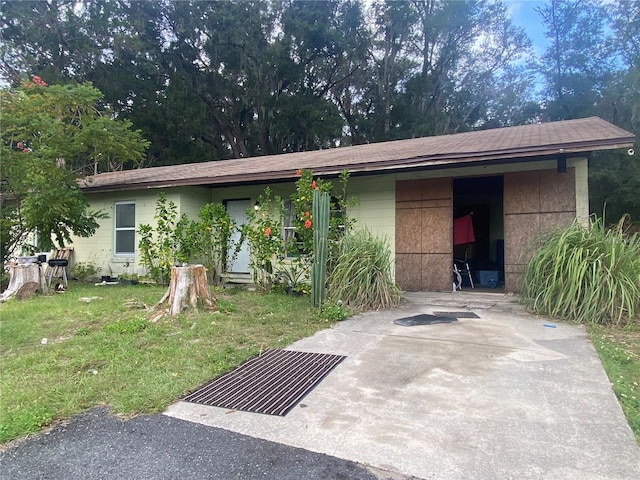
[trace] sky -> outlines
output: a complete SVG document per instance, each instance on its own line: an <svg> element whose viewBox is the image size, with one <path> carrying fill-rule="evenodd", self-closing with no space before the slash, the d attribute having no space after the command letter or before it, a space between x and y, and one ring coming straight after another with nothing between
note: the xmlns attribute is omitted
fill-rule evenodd
<svg viewBox="0 0 640 480"><path fill-rule="evenodd" d="M511 14L514 24L524 28L527 34L533 43L534 51L536 56L540 56L544 51L546 44L546 40L544 36L544 28L539 14L533 8L542 6L547 2L539 0L503 0L508 9Z"/></svg>

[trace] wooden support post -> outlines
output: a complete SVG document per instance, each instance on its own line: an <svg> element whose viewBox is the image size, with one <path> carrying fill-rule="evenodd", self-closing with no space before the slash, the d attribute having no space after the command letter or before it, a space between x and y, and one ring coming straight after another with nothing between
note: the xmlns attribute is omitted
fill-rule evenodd
<svg viewBox="0 0 640 480"><path fill-rule="evenodd" d="M14 296L19 299L26 298L39 293L45 292L47 288L44 274L41 265L36 262L31 264L22 264L10 265L9 270L10 280L7 289L0 296L0 302L3 302Z"/></svg>
<svg viewBox="0 0 640 480"><path fill-rule="evenodd" d="M173 316L181 313L190 306L193 308L198 308L198 303L202 304L205 308L214 309L216 300L210 292L207 281L206 270L203 265L191 265L184 267L172 267L169 286L166 292L154 309L156 313L160 310L165 310L160 314L153 317L154 321L166 313Z"/></svg>

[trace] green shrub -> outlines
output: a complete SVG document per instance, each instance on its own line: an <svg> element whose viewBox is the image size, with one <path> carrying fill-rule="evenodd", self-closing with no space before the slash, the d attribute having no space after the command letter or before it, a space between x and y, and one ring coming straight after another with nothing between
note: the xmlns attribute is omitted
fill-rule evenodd
<svg viewBox="0 0 640 480"><path fill-rule="evenodd" d="M345 319L349 316L349 313L340 300L335 303L324 303L317 311L317 315L319 319L330 322L334 322L341 321Z"/></svg>
<svg viewBox="0 0 640 480"><path fill-rule="evenodd" d="M180 236L178 232L182 232L189 221L184 214L179 220L177 204L172 201L167 201L166 195L161 191L156 202L154 219L156 220L155 228L149 224L140 224L136 233L140 236L139 247L141 263L147 268L150 277L159 284L165 285L169 283L171 270L174 264L189 261L180 253Z"/></svg>
<svg viewBox="0 0 640 480"><path fill-rule="evenodd" d="M526 267L522 296L524 303L538 313L586 323L611 324L623 324L638 318L640 311L640 237L639 233L631 234L623 228L625 217L613 228L606 228L603 220L593 216L586 228L576 221L567 228L550 233L542 239L542 245L534 254Z"/></svg>
<svg viewBox="0 0 640 480"><path fill-rule="evenodd" d="M259 196L256 206L247 210L248 223L241 226L242 232L240 245L243 239L247 240L250 253L250 266L254 282L258 285L261 292L265 293L270 291L272 286L277 278L278 274L274 267L281 261L284 254L281 235L283 218L282 203L281 198L277 196L273 197L270 187L266 187L264 194Z"/></svg>
<svg viewBox="0 0 640 480"><path fill-rule="evenodd" d="M80 262L75 264L72 269L70 276L81 281L86 281L97 276L98 270L93 262L88 261L86 262Z"/></svg>
<svg viewBox="0 0 640 480"><path fill-rule="evenodd" d="M353 233L348 233L341 240L337 257L334 260L327 282L327 296L329 301L335 302L342 301L344 305L363 310L385 308L398 304L400 297L400 290L393 280L391 257L389 248L386 240L375 236L365 228Z"/></svg>

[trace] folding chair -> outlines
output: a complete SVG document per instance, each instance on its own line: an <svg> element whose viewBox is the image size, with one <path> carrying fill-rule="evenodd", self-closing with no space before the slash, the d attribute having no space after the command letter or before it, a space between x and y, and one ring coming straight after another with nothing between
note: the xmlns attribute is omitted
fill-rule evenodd
<svg viewBox="0 0 640 480"><path fill-rule="evenodd" d="M453 271L456 278L459 279L457 289L462 289L462 277L466 275L469 281L471 288L475 288L470 268L468 262L465 260L454 259L453 266Z"/></svg>

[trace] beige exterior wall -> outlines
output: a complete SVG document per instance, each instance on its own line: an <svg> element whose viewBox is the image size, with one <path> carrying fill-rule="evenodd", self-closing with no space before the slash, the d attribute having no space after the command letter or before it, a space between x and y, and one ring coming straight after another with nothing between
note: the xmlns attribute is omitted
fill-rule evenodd
<svg viewBox="0 0 640 480"><path fill-rule="evenodd" d="M93 262L99 271L98 275L116 275L124 272L126 263L129 262L128 273L144 273L139 263L139 255L114 255L114 207L117 202L135 202L136 208L136 225L143 223L153 224L157 195L158 191L153 190L95 194L88 196L92 209L107 212L108 218L100 221L100 226L94 235L88 238L73 237L73 241L71 245L74 249L72 257L72 263L83 262ZM177 197L168 194L169 199L176 201Z"/></svg>
<svg viewBox="0 0 640 480"><path fill-rule="evenodd" d="M134 202L136 206L136 228L141 224L148 224L155 225L154 215L158 194L164 191L168 201L173 201L178 208L178 217L185 213L192 218L196 218L202 206L208 202L211 194L208 188L181 188L168 190L149 190L96 194L90 195L91 209L101 210L107 213L109 217L100 221L100 227L92 237L88 238L73 237L73 248L72 263L83 262L93 262L99 270L99 275L117 275L125 272L130 273L145 274L145 268L141 265L137 245L139 238L136 233L136 251L134 255L114 255L114 207L117 202Z"/></svg>
<svg viewBox="0 0 640 480"><path fill-rule="evenodd" d="M572 159L567 162L568 169L572 167L575 169L575 194L576 198L575 202L576 206L576 217L585 227L588 223L589 215L589 199L588 176L588 160L584 158L582 159Z"/></svg>
<svg viewBox="0 0 640 480"><path fill-rule="evenodd" d="M395 258L395 175L387 175L385 176L359 177L350 178L348 185L348 196L356 199L358 204L349 209L349 216L356 220L355 228L366 227L374 234L387 239L392 258Z"/></svg>
<svg viewBox="0 0 640 480"><path fill-rule="evenodd" d="M393 255L394 253L395 221L395 176L391 175L384 176L360 177L351 178L348 183L348 197L356 198L357 204L349 209L349 215L356 220L356 227L365 226L374 233L388 238ZM220 202L227 200L249 198L253 201L257 200L258 196L264 193L265 186L245 186L241 187L219 188L212 191L211 202ZM271 186L272 194L279 196L284 200L288 199L295 189L295 185L291 183L277 184ZM335 186L338 181L333 180Z"/></svg>
<svg viewBox="0 0 640 480"><path fill-rule="evenodd" d="M177 200L174 201L178 207L179 216L185 214L193 219L197 219L201 209L203 206L211 201L211 189L202 187L183 187L177 190Z"/></svg>
<svg viewBox="0 0 640 480"><path fill-rule="evenodd" d="M158 192L164 191L168 200L173 201L178 207L178 215L186 214L191 218L196 218L202 206L209 202L249 198L254 202L265 191L265 185L210 189L201 187L184 187L167 190L150 190L97 194L90 195L91 208L105 211L110 217L100 221L100 227L91 238L73 238L74 253L71 262L93 262L99 270L99 275L116 275L124 272L131 273L145 274L137 249L138 236L136 235L136 255L114 255L114 207L117 202L133 201L136 205L136 225L145 224L155 225L154 215ZM348 187L348 195L357 199L358 204L350 209L350 214L356 221L356 226L368 227L373 233L386 237L393 257L395 256L395 176L386 176L351 178ZM293 183L271 185L272 194L287 200L295 188Z"/></svg>
<svg viewBox="0 0 640 480"><path fill-rule="evenodd" d="M216 203L222 202L226 200L232 200L249 199L253 202L255 202L259 196L265 192L266 185L249 185L245 186L222 188L216 188L212 190L211 196L209 201ZM295 188L294 183L285 183L281 184L271 185L272 196L279 196L284 200L288 199Z"/></svg>

